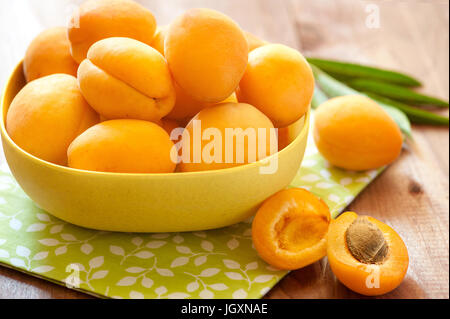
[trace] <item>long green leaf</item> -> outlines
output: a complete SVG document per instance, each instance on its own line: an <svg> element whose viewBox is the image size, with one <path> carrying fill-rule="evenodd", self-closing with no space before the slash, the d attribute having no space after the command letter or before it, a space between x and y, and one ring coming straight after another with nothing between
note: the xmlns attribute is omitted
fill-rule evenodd
<svg viewBox="0 0 450 319"><path fill-rule="evenodd" d="M308 61L334 77L339 78L360 78L371 79L407 86L420 86L421 84L418 80L408 75L399 72L378 68L353 63L349 63L332 60L313 58L307 58Z"/></svg>
<svg viewBox="0 0 450 319"><path fill-rule="evenodd" d="M421 109L415 108L405 104L383 97L373 93L364 93L378 102L388 104L393 106L403 111L413 123L422 124L438 125L449 126L449 118L447 117L432 113Z"/></svg>
<svg viewBox="0 0 450 319"><path fill-rule="evenodd" d="M364 91L377 94L388 98L411 104L428 105L432 105L446 108L450 107L448 101L444 101L440 99L415 92L411 90L397 85L389 84L371 80L363 79L355 79L357 80L352 80L346 83L353 88L359 91Z"/></svg>
<svg viewBox="0 0 450 319"><path fill-rule="evenodd" d="M321 104L328 100L328 98L324 92L316 85L314 90L314 94L311 102L311 106L314 110L315 109Z"/></svg>
<svg viewBox="0 0 450 319"><path fill-rule="evenodd" d="M327 96L332 97L358 94L365 95L349 87L333 78L315 66L311 66L316 80L322 90ZM411 129L411 125L409 120L407 116L403 112L396 108L385 103L379 103L393 119L397 124L403 133L407 136L411 138L412 136Z"/></svg>

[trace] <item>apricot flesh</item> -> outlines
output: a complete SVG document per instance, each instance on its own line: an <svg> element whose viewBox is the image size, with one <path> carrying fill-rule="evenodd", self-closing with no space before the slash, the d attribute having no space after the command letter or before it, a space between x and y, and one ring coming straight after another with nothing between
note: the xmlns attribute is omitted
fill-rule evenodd
<svg viewBox="0 0 450 319"><path fill-rule="evenodd" d="M99 122L99 116L88 104L83 97L78 87L76 78L72 76L63 74L55 74L38 79L27 84L16 96L12 102L7 114L6 123L7 132L13 141L21 148L31 154L43 160L65 166L67 162L67 148L73 140L86 129Z"/></svg>
<svg viewBox="0 0 450 319"><path fill-rule="evenodd" d="M222 101L234 92L245 70L248 58L248 44L242 30L233 20L219 12L208 9L191 9L176 19L170 26L165 39L165 57L175 80L185 92L197 101L214 103Z"/></svg>
<svg viewBox="0 0 450 319"><path fill-rule="evenodd" d="M238 101L244 103L248 103L256 107L270 118L276 127L286 127L298 120L305 114L309 107L313 95L314 87L314 79L312 71L309 65L303 56L296 50L280 44L269 44L258 48L250 52L249 57L248 65L239 86L237 93Z"/></svg>
<svg viewBox="0 0 450 319"><path fill-rule="evenodd" d="M63 27L54 27L46 30L39 34L31 43L27 49L24 59L23 65L25 77L28 82L51 74L62 73L76 76L77 73L78 65L72 57L70 53L70 43L67 37L67 29Z"/></svg>
<svg viewBox="0 0 450 319"><path fill-rule="evenodd" d="M103 122L92 127L76 138L71 144L68 150L68 166L74 168L93 171L124 173L170 173L174 171L176 165L171 159L171 152L173 144L165 130L152 122L127 119L129 120L112 120Z"/></svg>
<svg viewBox="0 0 450 319"><path fill-rule="evenodd" d="M203 109L187 124L183 136L182 152L186 154L185 148L188 147L190 156L187 161L183 160L179 165L179 170L183 172L200 171L229 168L260 160L276 152L276 135L271 137L271 130L274 130L273 124L264 114L254 107L248 104L240 103L222 103ZM242 135L243 139L241 140L235 135L227 138L227 130L240 130L245 133L248 128L255 133L253 140L250 134L246 136ZM217 149L211 149L208 147L214 145L214 141L218 141ZM201 128L196 134L194 127L201 123ZM201 141L195 139L197 133L202 137ZM259 143L263 144L265 149L260 148ZM206 159L205 154L212 157L211 159ZM262 129L262 133L258 135L258 129ZM195 155L197 147L200 152ZM193 142L198 142L196 147ZM259 140L265 137L265 141ZM216 131L217 135L213 135Z"/></svg>
<svg viewBox="0 0 450 319"><path fill-rule="evenodd" d="M364 170L375 169L391 163L398 157L401 151L403 140L400 129L386 111L374 101L367 97L359 95L350 95L331 99L319 106L315 114L314 138L317 147L322 155L332 164L338 167L350 170Z"/></svg>
<svg viewBox="0 0 450 319"><path fill-rule="evenodd" d="M163 56L150 46L135 40L127 38L108 38L95 43L88 52L88 58L81 63L78 72L79 85L86 99L97 112L108 119L138 119L152 121L158 121L172 110L175 102L175 90L173 86L170 73Z"/></svg>
<svg viewBox="0 0 450 319"><path fill-rule="evenodd" d="M71 52L74 59L80 64L86 58L89 48L96 42L103 39L113 37L125 37L132 38L150 45L153 39L156 28L156 20L151 12L136 2L129 0L88 0L81 4L80 8L74 14L71 19L68 34L69 39L71 43Z"/></svg>

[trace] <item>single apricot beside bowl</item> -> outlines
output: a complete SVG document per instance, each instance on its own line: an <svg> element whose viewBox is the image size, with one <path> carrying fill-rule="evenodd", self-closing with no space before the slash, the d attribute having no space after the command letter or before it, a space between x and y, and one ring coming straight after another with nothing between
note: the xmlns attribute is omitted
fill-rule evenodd
<svg viewBox="0 0 450 319"><path fill-rule="evenodd" d="M353 291L368 296L382 295L391 291L399 286L407 272L409 261L407 249L400 236L389 226L371 217L365 216L359 216L353 212L346 212L331 222L328 234L328 241L327 254L331 269L341 283Z"/></svg>
<svg viewBox="0 0 450 319"><path fill-rule="evenodd" d="M297 188L292 188L280 191L267 199L258 210L252 224L252 233L253 243L260 257L275 268L292 270L302 268L319 260L326 255L327 245L326 238L331 217L328 206L320 199L305 189Z"/></svg>
<svg viewBox="0 0 450 319"><path fill-rule="evenodd" d="M103 122L92 127L77 137L71 144L68 149L68 166L74 168L92 171L124 173L170 173L174 171L176 164L172 161L171 154L173 144L165 130L154 123L146 121L125 119L123 120L112 120Z"/></svg>
<svg viewBox="0 0 450 319"><path fill-rule="evenodd" d="M70 43L67 37L67 29L63 27L54 27L46 30L39 34L30 44L27 49L24 59L23 65L25 77L28 82L48 75L60 73L76 76L77 74L78 65L72 57L70 51Z"/></svg>
<svg viewBox="0 0 450 319"><path fill-rule="evenodd" d="M180 171L186 172L212 170L233 167L257 161L277 152L276 141L276 134L272 123L263 113L251 105L242 103L222 103L203 109L188 123L183 133L182 151L183 156L179 166Z"/></svg>
<svg viewBox="0 0 450 319"><path fill-rule="evenodd" d="M89 50L87 59L81 63L78 72L79 85L84 96L91 106L101 115L108 119L138 119L152 121L158 121L172 110L175 102L175 92L169 70L163 56L153 48L139 41L128 38L108 38L95 43Z"/></svg>
<svg viewBox="0 0 450 319"><path fill-rule="evenodd" d="M115 37L125 37L135 39L149 45L152 43L156 27L156 20L151 12L136 2L131 0L88 0L81 4L80 8L74 12L69 25L68 31L68 35L71 45L71 53L76 62L80 63L86 58L88 50L94 43L106 38Z"/></svg>
<svg viewBox="0 0 450 319"><path fill-rule="evenodd" d="M29 82L14 98L8 111L6 119L6 129L12 140L21 148L32 155L46 161L61 165L67 165L67 148L76 137L91 126L99 122L99 115L87 104L80 91L75 77L63 74L54 74Z"/></svg>
<svg viewBox="0 0 450 319"><path fill-rule="evenodd" d="M280 44L269 44L258 48L250 52L248 65L237 91L238 102L248 103L255 106L270 118L276 127L286 127L298 120L305 114L309 107L313 95L314 87L314 79L312 71L305 58L296 50Z"/></svg>
<svg viewBox="0 0 450 319"><path fill-rule="evenodd" d="M197 101L214 103L224 100L234 92L245 70L248 58L248 44L242 30L232 19L221 13L208 9L191 9L176 19L170 26L165 39L165 56L174 79L187 94Z"/></svg>
<svg viewBox="0 0 450 319"><path fill-rule="evenodd" d="M391 163L398 157L401 151L403 140L401 132L395 122L382 107L369 98L361 95L349 95L330 99L319 106L315 113L314 138L316 145L320 152L332 165L349 170L364 170L375 169Z"/></svg>

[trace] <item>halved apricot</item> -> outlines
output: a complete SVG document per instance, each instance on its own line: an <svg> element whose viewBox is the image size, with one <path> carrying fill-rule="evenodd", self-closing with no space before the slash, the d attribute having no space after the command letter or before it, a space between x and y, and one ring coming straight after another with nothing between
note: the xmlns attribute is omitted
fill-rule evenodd
<svg viewBox="0 0 450 319"><path fill-rule="evenodd" d="M292 188L278 192L266 200L259 209L253 221L252 228L253 243L261 258L271 265L281 269L296 269L304 267L326 256L326 237L331 217L328 206L320 199L305 189L297 188Z"/></svg>
<svg viewBox="0 0 450 319"><path fill-rule="evenodd" d="M408 269L409 259L406 246L398 234L389 226L371 217L365 216L359 216L353 212L346 212L331 222L328 234L327 256L332 270L336 277L348 288L360 294L371 296L385 294L396 288L402 281Z"/></svg>

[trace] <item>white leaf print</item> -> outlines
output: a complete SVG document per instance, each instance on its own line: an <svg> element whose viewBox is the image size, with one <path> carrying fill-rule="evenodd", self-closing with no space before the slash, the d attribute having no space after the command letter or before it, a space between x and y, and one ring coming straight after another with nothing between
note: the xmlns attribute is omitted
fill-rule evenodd
<svg viewBox="0 0 450 319"><path fill-rule="evenodd" d="M230 269L238 269L240 268L240 264L237 262L232 260L226 259L224 259L223 262L226 267Z"/></svg>
<svg viewBox="0 0 450 319"><path fill-rule="evenodd" d="M90 244L87 243L83 244L80 248L81 252L82 252L87 255L89 255L93 250L93 246Z"/></svg>
<svg viewBox="0 0 450 319"><path fill-rule="evenodd" d="M185 246L177 246L176 249L178 252L185 254L189 254L192 253L191 249L189 247Z"/></svg>
<svg viewBox="0 0 450 319"><path fill-rule="evenodd" d="M60 242L58 240L50 238L46 238L48 239L43 239L39 240L40 243L46 246L55 246L59 244Z"/></svg>
<svg viewBox="0 0 450 319"><path fill-rule="evenodd" d="M196 258L195 257L194 264L197 266L199 266L203 264L207 261L207 256L200 256Z"/></svg>
<svg viewBox="0 0 450 319"><path fill-rule="evenodd" d="M132 238L131 242L136 246L138 246L142 245L143 241L144 240L140 237L135 237L133 238Z"/></svg>
<svg viewBox="0 0 450 319"><path fill-rule="evenodd" d="M119 246L117 246L111 245L110 248L110 252L114 254L115 255L124 256L125 254L125 252L123 248Z"/></svg>
<svg viewBox="0 0 450 319"><path fill-rule="evenodd" d="M161 247L167 243L164 241L152 241L146 244L146 246L147 248L156 249Z"/></svg>
<svg viewBox="0 0 450 319"><path fill-rule="evenodd" d="M171 235L167 233L159 233L157 234L152 234L151 237L157 239L164 239L169 237Z"/></svg>
<svg viewBox="0 0 450 319"><path fill-rule="evenodd" d="M55 251L55 255L58 255L56 256L64 254L67 252L67 246L62 246L58 247Z"/></svg>
<svg viewBox="0 0 450 319"><path fill-rule="evenodd" d="M179 244L183 242L184 240L184 238L180 235L175 235L173 238L173 242L176 242L174 243Z"/></svg>
<svg viewBox="0 0 450 319"><path fill-rule="evenodd" d="M128 268L124 271L131 273L140 273L144 271L145 271L145 269L140 267L130 267Z"/></svg>
<svg viewBox="0 0 450 319"><path fill-rule="evenodd" d="M354 180L350 177L344 177L346 178L342 178L340 181L340 183L342 186L346 186L352 183L353 181Z"/></svg>
<svg viewBox="0 0 450 319"><path fill-rule="evenodd" d="M207 289L205 289L201 291L199 295L201 297L199 298L206 299L210 299L214 298L214 293Z"/></svg>
<svg viewBox="0 0 450 319"><path fill-rule="evenodd" d="M37 215L36 213L36 217L41 221L48 222L50 221L50 219L49 215L43 213L39 213Z"/></svg>
<svg viewBox="0 0 450 319"><path fill-rule="evenodd" d="M328 189L334 186L333 185L333 184L325 182L319 182L321 183L317 183L316 186L317 188L324 189Z"/></svg>
<svg viewBox="0 0 450 319"><path fill-rule="evenodd" d="M329 200L334 202L337 203L340 201L340 197L338 195L334 194L330 194L328 197Z"/></svg>
<svg viewBox="0 0 450 319"><path fill-rule="evenodd" d="M212 252L214 248L213 244L211 242L204 240L201 242L201 246L205 251Z"/></svg>
<svg viewBox="0 0 450 319"><path fill-rule="evenodd" d="M143 279L142 277L141 285L146 288L150 288L152 287L154 283L152 279L145 277Z"/></svg>
<svg viewBox="0 0 450 319"><path fill-rule="evenodd" d="M155 293L159 295L165 294L167 292L167 288L163 286L161 286L155 289Z"/></svg>
<svg viewBox="0 0 450 319"><path fill-rule="evenodd" d="M103 265L104 261L104 257L103 256L99 256L94 258L89 261L89 266L92 268L97 268Z"/></svg>
<svg viewBox="0 0 450 319"><path fill-rule="evenodd" d="M230 250L233 250L237 248L238 246L239 248L239 241L235 238L233 238L227 242L227 245Z"/></svg>
<svg viewBox="0 0 450 319"><path fill-rule="evenodd" d="M80 271L84 271L86 270L84 266L85 265L83 265L80 263L73 263L71 264L74 268L72 269L78 269Z"/></svg>
<svg viewBox="0 0 450 319"><path fill-rule="evenodd" d="M16 249L16 254L19 256L23 257L27 257L29 256L31 252L27 247L21 246L17 246Z"/></svg>
<svg viewBox="0 0 450 319"><path fill-rule="evenodd" d="M216 268L210 268L203 270L200 274L199 276L204 277L210 277L215 275L220 272L220 269Z"/></svg>
<svg viewBox="0 0 450 319"><path fill-rule="evenodd" d="M254 270L258 268L258 262L256 261L254 262L248 263L246 266L246 270Z"/></svg>
<svg viewBox="0 0 450 319"><path fill-rule="evenodd" d="M246 237L250 237L252 236L252 232L251 228L246 229L243 233L243 236Z"/></svg>
<svg viewBox="0 0 450 319"><path fill-rule="evenodd" d="M168 295L168 298L171 299L185 299L189 297L190 295L185 293L177 292L176 293L172 293Z"/></svg>
<svg viewBox="0 0 450 319"><path fill-rule="evenodd" d="M155 270L162 276L169 277L173 277L174 275L172 271L168 269L159 268Z"/></svg>
<svg viewBox="0 0 450 319"><path fill-rule="evenodd" d="M257 276L254 280L254 282L259 283L264 283L270 281L273 277L273 275L259 275L261 276Z"/></svg>
<svg viewBox="0 0 450 319"><path fill-rule="evenodd" d="M131 286L135 284L137 279L137 277L134 277L128 276L118 280L120 281L116 283L116 286Z"/></svg>
<svg viewBox="0 0 450 319"><path fill-rule="evenodd" d="M197 290L200 286L198 282L196 281L189 283L186 287L187 291L189 292L193 292Z"/></svg>
<svg viewBox="0 0 450 319"><path fill-rule="evenodd" d="M205 238L207 237L206 234L207 233L201 232L193 232L193 236L194 235L201 238Z"/></svg>
<svg viewBox="0 0 450 319"><path fill-rule="evenodd" d="M3 249L0 249L0 258L9 258L9 252Z"/></svg>
<svg viewBox="0 0 450 319"><path fill-rule="evenodd" d="M9 225L12 229L17 230L19 230L22 226L22 222L19 220L15 218L14 218L10 220Z"/></svg>
<svg viewBox="0 0 450 319"><path fill-rule="evenodd" d="M211 287L212 289L217 291L221 291L225 290L229 288L228 286L222 283L216 283L218 284L214 284L210 285L210 289Z"/></svg>
<svg viewBox="0 0 450 319"><path fill-rule="evenodd" d="M45 273L50 271L54 269L54 267L53 266L43 265L44 266L39 266L35 268L32 269L33 272L40 273Z"/></svg>
<svg viewBox="0 0 450 319"><path fill-rule="evenodd" d="M140 251L134 254L134 256L135 256L141 259L146 259L150 258L154 256L154 254L149 251L147 251L143 250L145 251Z"/></svg>
<svg viewBox="0 0 450 319"><path fill-rule="evenodd" d="M24 261L22 259L16 258L11 258L10 260L11 264L13 264L15 266L20 267L24 267L26 266Z"/></svg>
<svg viewBox="0 0 450 319"><path fill-rule="evenodd" d="M242 275L240 273L234 272L226 272L225 275L229 278L233 280L242 280L244 279Z"/></svg>
<svg viewBox="0 0 450 319"><path fill-rule="evenodd" d="M107 276L108 272L108 270L101 270L96 272L92 275L92 277L90 278L95 279L102 279Z"/></svg>
<svg viewBox="0 0 450 319"><path fill-rule="evenodd" d="M28 227L26 231L27 232L36 232L41 231L45 229L47 225L45 224L40 223L37 223L33 224L29 226Z"/></svg>
<svg viewBox="0 0 450 319"><path fill-rule="evenodd" d="M50 230L51 235L52 234L55 234L61 232L64 226L63 224L59 224L59 225L52 226Z"/></svg>
<svg viewBox="0 0 450 319"><path fill-rule="evenodd" d="M131 299L144 299L144 295L142 293L135 291L131 291L129 295Z"/></svg>
<svg viewBox="0 0 450 319"><path fill-rule="evenodd" d="M49 253L48 251L41 251L43 252L39 252L34 255L33 260L42 260L46 258L47 258L47 257Z"/></svg>
<svg viewBox="0 0 450 319"><path fill-rule="evenodd" d="M182 266L188 263L189 262L189 258L187 257L179 257L175 259L174 259L171 264L171 268L176 268L174 267Z"/></svg>
<svg viewBox="0 0 450 319"><path fill-rule="evenodd" d="M64 233L60 235L62 239L64 239L66 241L75 241L77 240L75 236L71 234L65 233Z"/></svg>
<svg viewBox="0 0 450 319"><path fill-rule="evenodd" d="M320 177L314 174L307 174L309 175L305 175L302 177L301 178L302 181L311 182L315 182L321 179L320 178Z"/></svg>
<svg viewBox="0 0 450 319"><path fill-rule="evenodd" d="M244 289L240 289L236 291L232 294L232 297L235 299L242 299L246 298L248 294L247 293Z"/></svg>

